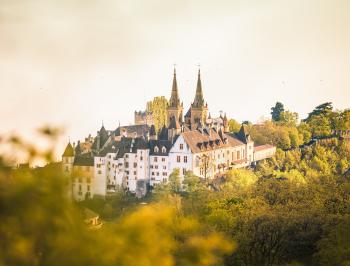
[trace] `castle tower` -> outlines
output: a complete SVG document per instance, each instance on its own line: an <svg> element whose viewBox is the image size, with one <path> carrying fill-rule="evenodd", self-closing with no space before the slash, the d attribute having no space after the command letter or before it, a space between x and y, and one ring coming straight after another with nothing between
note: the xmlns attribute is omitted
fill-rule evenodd
<svg viewBox="0 0 350 266"><path fill-rule="evenodd" d="M200 68L198 71L198 75L196 91L195 97L190 109L190 123L191 129L196 129L198 124L200 121L202 125L205 125L206 123L208 108L207 104L204 100L202 88L201 79Z"/></svg>
<svg viewBox="0 0 350 266"><path fill-rule="evenodd" d="M66 147L64 152L62 155L62 165L63 171L64 173L69 175L72 174L74 159L74 149L70 142L69 142Z"/></svg>
<svg viewBox="0 0 350 266"><path fill-rule="evenodd" d="M229 127L228 120L226 114L226 112L223 119L223 125L224 133L229 133Z"/></svg>
<svg viewBox="0 0 350 266"><path fill-rule="evenodd" d="M169 126L171 121L171 117L175 117L176 121L180 123L182 123L183 109L183 103L180 102L180 100L178 90L176 75L176 70L174 67L174 72L172 88L171 95L167 109L167 126Z"/></svg>

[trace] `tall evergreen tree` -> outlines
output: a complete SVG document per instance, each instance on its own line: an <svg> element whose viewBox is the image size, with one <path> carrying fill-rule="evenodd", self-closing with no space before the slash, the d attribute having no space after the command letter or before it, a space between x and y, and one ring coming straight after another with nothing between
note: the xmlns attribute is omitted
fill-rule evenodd
<svg viewBox="0 0 350 266"><path fill-rule="evenodd" d="M275 121L280 121L281 117L281 113L284 112L284 105L280 102L276 102L275 106L271 108L272 113L271 111L272 120Z"/></svg>

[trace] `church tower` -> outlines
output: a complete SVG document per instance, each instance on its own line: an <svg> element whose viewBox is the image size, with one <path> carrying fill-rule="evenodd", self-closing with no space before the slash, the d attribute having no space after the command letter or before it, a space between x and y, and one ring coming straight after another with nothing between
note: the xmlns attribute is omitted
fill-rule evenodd
<svg viewBox="0 0 350 266"><path fill-rule="evenodd" d="M172 120L172 117L174 117L178 123L182 124L183 110L183 105L180 101L178 90L176 75L176 70L174 67L174 72L172 88L171 95L168 105L167 110L167 126L169 126Z"/></svg>
<svg viewBox="0 0 350 266"><path fill-rule="evenodd" d="M195 97L190 109L190 120L191 130L196 129L198 124L201 123L202 125L206 125L206 121L208 109L207 103L205 103L203 95L201 80L200 68L198 71L198 75L196 91Z"/></svg>

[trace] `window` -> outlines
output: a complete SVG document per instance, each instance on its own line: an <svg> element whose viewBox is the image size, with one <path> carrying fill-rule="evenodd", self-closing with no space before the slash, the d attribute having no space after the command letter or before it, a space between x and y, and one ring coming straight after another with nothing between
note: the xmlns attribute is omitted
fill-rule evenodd
<svg viewBox="0 0 350 266"><path fill-rule="evenodd" d="M66 173L67 172L69 172L69 167L67 165L65 168Z"/></svg>
<svg viewBox="0 0 350 266"><path fill-rule="evenodd" d="M159 176L159 172L157 172L156 175Z"/></svg>
<svg viewBox="0 0 350 266"><path fill-rule="evenodd" d="M179 148L181 149L179 150L183 150L183 144L180 144Z"/></svg>
<svg viewBox="0 0 350 266"><path fill-rule="evenodd" d="M165 158L162 158L162 162L165 162Z"/></svg>
<svg viewBox="0 0 350 266"><path fill-rule="evenodd" d="M137 163L132 164L134 165L134 168L137 168Z"/></svg>
<svg viewBox="0 0 350 266"><path fill-rule="evenodd" d="M154 175L154 172L150 173L153 175Z"/></svg>
<svg viewBox="0 0 350 266"><path fill-rule="evenodd" d="M82 187L83 186L79 185L79 191L82 191Z"/></svg>
<svg viewBox="0 0 350 266"><path fill-rule="evenodd" d="M181 157L179 156L177 156L177 162L180 163L181 161Z"/></svg>
<svg viewBox="0 0 350 266"><path fill-rule="evenodd" d="M153 166L156 168L154 169L158 169L158 165Z"/></svg>
<svg viewBox="0 0 350 266"><path fill-rule="evenodd" d="M162 174L163 176L167 176L167 172L163 172Z"/></svg>
<svg viewBox="0 0 350 266"><path fill-rule="evenodd" d="M157 153L159 152L159 148L157 146L154 148L154 152Z"/></svg>
<svg viewBox="0 0 350 266"><path fill-rule="evenodd" d="M91 179L89 178L87 178L87 183L91 183Z"/></svg>
<svg viewBox="0 0 350 266"><path fill-rule="evenodd" d="M237 160L241 159L240 158L240 151L237 151Z"/></svg>
<svg viewBox="0 0 350 266"><path fill-rule="evenodd" d="M154 157L154 162L157 162L158 160L158 158L156 157Z"/></svg>
<svg viewBox="0 0 350 266"><path fill-rule="evenodd" d="M184 156L184 163L187 163L187 156Z"/></svg>
<svg viewBox="0 0 350 266"><path fill-rule="evenodd" d="M153 169L153 165L150 165L150 168Z"/></svg>
<svg viewBox="0 0 350 266"><path fill-rule="evenodd" d="M138 172L134 171L134 175L138 174L136 173Z"/></svg>
<svg viewBox="0 0 350 266"><path fill-rule="evenodd" d="M141 157L140 155L140 161L144 160L143 159L142 155Z"/></svg>
<svg viewBox="0 0 350 266"><path fill-rule="evenodd" d="M125 158L129 158L128 153L127 155L126 153Z"/></svg>
<svg viewBox="0 0 350 266"><path fill-rule="evenodd" d="M78 182L81 183L82 182L82 178L80 177L79 176Z"/></svg>
<svg viewBox="0 0 350 266"><path fill-rule="evenodd" d="M129 171L125 171L126 174L129 174Z"/></svg>
<svg viewBox="0 0 350 266"><path fill-rule="evenodd" d="M129 167L129 163L127 162L125 162L125 168L128 168Z"/></svg>
<svg viewBox="0 0 350 266"><path fill-rule="evenodd" d="M162 153L166 153L166 148L164 147L162 147Z"/></svg>
<svg viewBox="0 0 350 266"><path fill-rule="evenodd" d="M100 170L98 170L98 174L101 174L103 172Z"/></svg>
<svg viewBox="0 0 350 266"><path fill-rule="evenodd" d="M184 176L186 173L186 169L184 168L182 170Z"/></svg>
<svg viewBox="0 0 350 266"><path fill-rule="evenodd" d="M101 166L101 164L97 164L97 168L100 168Z"/></svg>
<svg viewBox="0 0 350 266"><path fill-rule="evenodd" d="M163 178L163 182L167 182L167 178Z"/></svg>
<svg viewBox="0 0 350 266"><path fill-rule="evenodd" d="M87 185L87 191L90 191L90 187L91 186Z"/></svg>
<svg viewBox="0 0 350 266"><path fill-rule="evenodd" d="M163 169L166 169L166 166L163 166Z"/></svg>

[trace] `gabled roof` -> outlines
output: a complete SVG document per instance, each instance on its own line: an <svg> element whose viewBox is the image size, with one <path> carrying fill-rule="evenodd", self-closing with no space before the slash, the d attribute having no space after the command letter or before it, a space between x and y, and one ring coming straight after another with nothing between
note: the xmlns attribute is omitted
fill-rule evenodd
<svg viewBox="0 0 350 266"><path fill-rule="evenodd" d="M206 128L200 131L196 130L188 131L181 134L193 153L199 153L208 150L213 150L225 147L232 147L244 145L245 144L231 135L226 134L222 132L220 134L215 130Z"/></svg>
<svg viewBox="0 0 350 266"><path fill-rule="evenodd" d="M70 142L67 144L67 145L63 154L62 157L73 157L74 155L74 149Z"/></svg>
<svg viewBox="0 0 350 266"><path fill-rule="evenodd" d="M248 133L248 129L247 125L243 124L242 125L239 131L236 135L238 139L242 141L243 143L247 144L247 143L252 141L250 135L249 131Z"/></svg>
<svg viewBox="0 0 350 266"><path fill-rule="evenodd" d="M149 144L150 154L151 155L167 156L172 146L172 145L171 141L165 140L150 140ZM162 152L162 148L164 147L166 148L166 152L164 153ZM158 147L159 152L155 152L155 147Z"/></svg>

